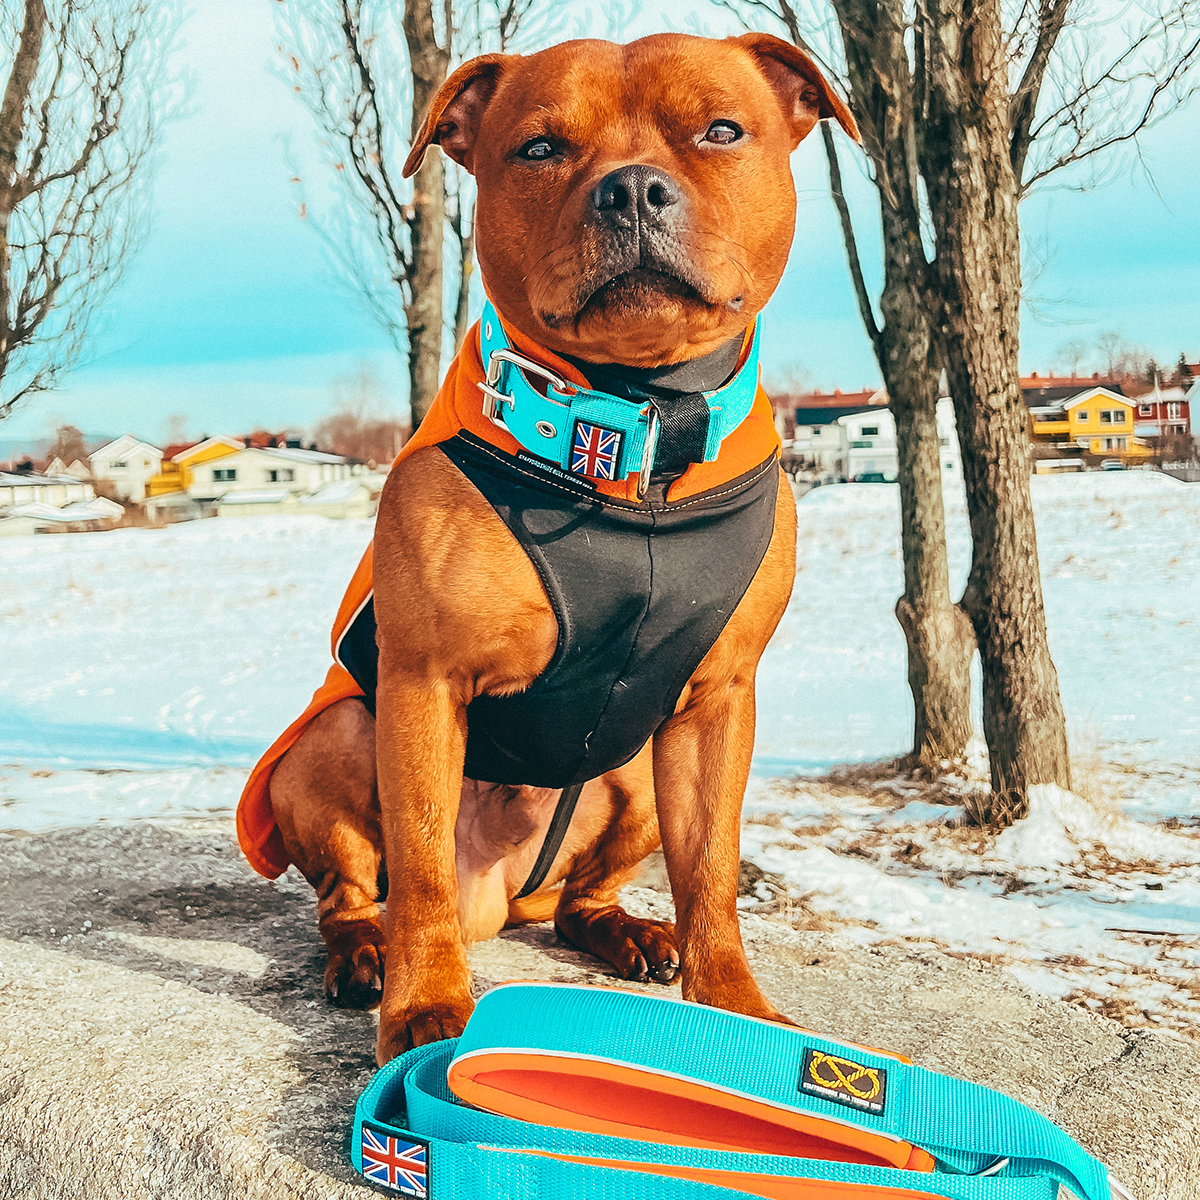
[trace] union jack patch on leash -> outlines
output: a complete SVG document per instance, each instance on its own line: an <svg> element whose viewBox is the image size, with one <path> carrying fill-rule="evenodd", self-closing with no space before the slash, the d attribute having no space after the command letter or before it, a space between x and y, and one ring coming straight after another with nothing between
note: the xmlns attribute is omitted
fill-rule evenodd
<svg viewBox="0 0 1200 1200"><path fill-rule="evenodd" d="M363 1126L361 1132L362 1173L368 1179L402 1195L421 1200L428 1198L428 1143L421 1141L409 1141Z"/></svg>
<svg viewBox="0 0 1200 1200"><path fill-rule="evenodd" d="M571 471L590 478L612 480L616 479L623 434L617 431L582 421L576 421L572 446Z"/></svg>

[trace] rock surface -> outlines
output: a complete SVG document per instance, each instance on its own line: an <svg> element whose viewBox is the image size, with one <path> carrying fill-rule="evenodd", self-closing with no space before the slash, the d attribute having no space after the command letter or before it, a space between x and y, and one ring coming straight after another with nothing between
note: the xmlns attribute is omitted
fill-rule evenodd
<svg viewBox="0 0 1200 1200"><path fill-rule="evenodd" d="M34 1200L235 1200L282 1197L328 1200L371 1195L350 1169L345 1145L354 1099L371 1075L374 1016L328 1007L321 995L322 954L310 890L294 873L272 883L258 878L240 858L226 823L205 822L91 828L0 840L0 1196ZM795 932L781 921L746 915L743 931L756 976L783 1012L830 1035L901 1051L920 1063L1005 1090L1055 1119L1114 1170L1140 1200L1193 1200L1200 1188L1200 1049L1160 1034L1132 1031L1064 1004L1032 997L1001 971L970 960L897 946L864 948L834 934ZM549 926L510 931L471 952L477 988L515 977L612 985L608 969L556 942ZM630 889L630 906L646 913L667 911L667 898L653 889Z"/></svg>

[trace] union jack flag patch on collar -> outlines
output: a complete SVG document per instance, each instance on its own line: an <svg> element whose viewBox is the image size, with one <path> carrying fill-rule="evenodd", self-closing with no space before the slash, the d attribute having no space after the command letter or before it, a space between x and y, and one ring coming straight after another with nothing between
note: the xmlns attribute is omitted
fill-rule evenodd
<svg viewBox="0 0 1200 1200"><path fill-rule="evenodd" d="M582 420L576 421L572 445L571 472L591 478L607 480L616 480L623 434Z"/></svg>
<svg viewBox="0 0 1200 1200"><path fill-rule="evenodd" d="M427 1142L406 1140L363 1125L361 1132L362 1173L366 1178L403 1196L426 1200L428 1196L428 1146Z"/></svg>

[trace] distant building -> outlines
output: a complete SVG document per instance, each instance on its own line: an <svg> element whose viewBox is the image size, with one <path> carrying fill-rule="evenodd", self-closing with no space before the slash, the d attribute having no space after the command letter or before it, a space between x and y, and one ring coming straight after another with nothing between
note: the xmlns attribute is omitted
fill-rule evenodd
<svg viewBox="0 0 1200 1200"><path fill-rule="evenodd" d="M820 475L829 479L853 479L860 476L883 474L885 481L895 481L898 471L895 424L891 410L884 405L873 403L848 406L820 406L796 409L791 455L794 461L808 464ZM961 479L961 462L952 405L948 398L938 400L937 420L943 476Z"/></svg>
<svg viewBox="0 0 1200 1200"><path fill-rule="evenodd" d="M203 512L253 508L260 512L281 511L292 499L318 492L325 485L368 474L366 465L341 456L295 447L245 446L238 451L192 466L192 480L186 490L192 501Z"/></svg>
<svg viewBox="0 0 1200 1200"><path fill-rule="evenodd" d="M1040 448L1053 448L1060 457L1080 457L1090 455L1101 458L1114 458L1130 465L1151 458L1154 451L1135 431L1135 404L1114 388L1092 384L1082 389L1072 385L1048 386L1022 390L1029 413L1029 431L1036 459Z"/></svg>
<svg viewBox="0 0 1200 1200"><path fill-rule="evenodd" d="M93 452L89 457L92 475L95 480L109 483L119 498L139 503L146 497L148 481L159 472L163 454L162 450L131 435L126 434Z"/></svg>
<svg viewBox="0 0 1200 1200"><path fill-rule="evenodd" d="M60 508L72 503L89 501L95 499L95 489L90 481L81 480L69 475L44 475L33 472L0 472L0 513L26 504L42 504L55 508Z"/></svg>
<svg viewBox="0 0 1200 1200"><path fill-rule="evenodd" d="M1134 431L1137 436L1159 438L1173 435L1190 434L1191 428L1189 391L1183 387L1161 388L1156 387L1153 391L1135 398L1136 408Z"/></svg>
<svg viewBox="0 0 1200 1200"><path fill-rule="evenodd" d="M202 469L209 462L239 452L245 448L244 441L230 437L218 436L204 439L196 443L169 446L165 448L159 473L148 479L145 509L151 517L169 520L189 519L199 514L188 490L194 481L194 472Z"/></svg>

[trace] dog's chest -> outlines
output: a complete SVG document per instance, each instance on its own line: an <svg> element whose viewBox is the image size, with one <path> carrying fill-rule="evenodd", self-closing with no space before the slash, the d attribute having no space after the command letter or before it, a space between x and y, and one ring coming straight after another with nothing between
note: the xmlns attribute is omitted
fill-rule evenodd
<svg viewBox="0 0 1200 1200"><path fill-rule="evenodd" d="M720 633L753 578L767 550L773 530L778 473L774 458L715 492L675 506L655 507L606 502L585 486L538 469L462 435L441 444L440 448L481 492L520 543L539 574L559 625L558 645L550 664L526 691L509 697L479 696L469 707L465 775L473 779L556 788L594 778L630 760L675 706L682 689ZM338 655L373 705L376 661L374 614L368 604L342 638Z"/></svg>

